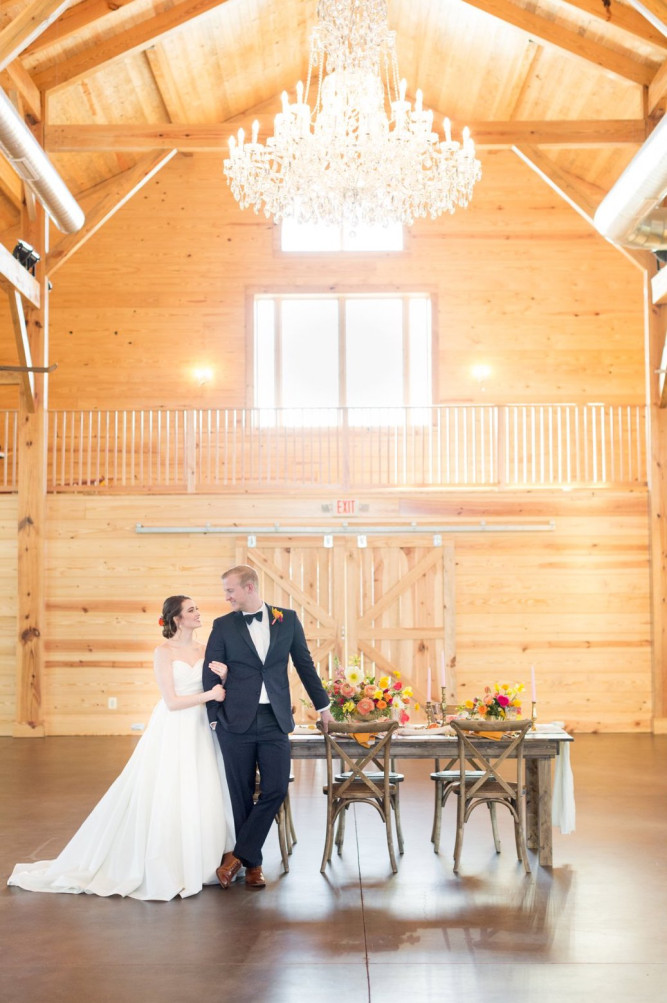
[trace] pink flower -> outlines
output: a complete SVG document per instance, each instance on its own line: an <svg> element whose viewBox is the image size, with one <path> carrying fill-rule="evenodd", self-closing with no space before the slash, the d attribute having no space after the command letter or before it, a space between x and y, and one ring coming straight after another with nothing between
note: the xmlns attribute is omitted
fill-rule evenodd
<svg viewBox="0 0 667 1003"><path fill-rule="evenodd" d="M405 710L401 710L399 717L399 723L402 725L406 724L409 720L409 714Z"/></svg>
<svg viewBox="0 0 667 1003"><path fill-rule="evenodd" d="M358 713L364 716L370 713L375 709L375 705L373 701L370 697L365 696L357 703L357 709Z"/></svg>
<svg viewBox="0 0 667 1003"><path fill-rule="evenodd" d="M502 707L507 707L510 702L509 698L503 694L498 694L496 698L498 703Z"/></svg>
<svg viewBox="0 0 667 1003"><path fill-rule="evenodd" d="M370 698L373 698L377 688L373 685L366 685L364 688L364 695Z"/></svg>
<svg viewBox="0 0 667 1003"><path fill-rule="evenodd" d="M392 688L396 691L400 691L403 687L403 686L402 682L398 681L394 683Z"/></svg>
<svg viewBox="0 0 667 1003"><path fill-rule="evenodd" d="M342 695L349 698L353 696L355 692L355 688L348 682L346 681L341 684L340 691Z"/></svg>

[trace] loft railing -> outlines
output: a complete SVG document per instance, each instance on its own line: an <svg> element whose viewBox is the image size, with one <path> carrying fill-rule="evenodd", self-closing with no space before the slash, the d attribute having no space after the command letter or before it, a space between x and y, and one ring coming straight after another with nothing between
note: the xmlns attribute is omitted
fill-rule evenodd
<svg viewBox="0 0 667 1003"><path fill-rule="evenodd" d="M646 408L634 405L447 405L425 408L232 409L111 411L50 411L48 417L48 490L55 491L130 492L268 490L299 487L340 489L415 488L621 487L646 484ZM0 491L17 490L17 412L0 412Z"/></svg>

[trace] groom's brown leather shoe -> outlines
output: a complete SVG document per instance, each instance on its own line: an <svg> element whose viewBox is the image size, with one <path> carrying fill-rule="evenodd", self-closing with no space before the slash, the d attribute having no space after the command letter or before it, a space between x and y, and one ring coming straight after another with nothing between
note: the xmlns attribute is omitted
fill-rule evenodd
<svg viewBox="0 0 667 1003"><path fill-rule="evenodd" d="M265 887L266 881L262 871L261 866L246 867L245 882L247 887L254 889L260 889Z"/></svg>
<svg viewBox="0 0 667 1003"><path fill-rule="evenodd" d="M236 875L243 865L239 859L231 852L226 852L223 857L221 864L216 871L216 875L221 886L225 890L229 888Z"/></svg>

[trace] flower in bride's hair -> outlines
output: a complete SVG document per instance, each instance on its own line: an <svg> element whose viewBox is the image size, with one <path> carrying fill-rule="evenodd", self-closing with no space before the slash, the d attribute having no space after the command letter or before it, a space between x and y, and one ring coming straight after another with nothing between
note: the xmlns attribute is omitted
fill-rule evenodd
<svg viewBox="0 0 667 1003"><path fill-rule="evenodd" d="M158 622L161 627L165 626L165 621L163 617L161 616L160 615Z"/></svg>

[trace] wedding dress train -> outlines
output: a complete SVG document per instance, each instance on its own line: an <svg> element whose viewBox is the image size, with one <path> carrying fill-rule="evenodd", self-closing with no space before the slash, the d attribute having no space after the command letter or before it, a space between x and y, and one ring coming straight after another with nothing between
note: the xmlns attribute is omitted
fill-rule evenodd
<svg viewBox="0 0 667 1003"><path fill-rule="evenodd" d="M165 900L197 894L205 884L216 883L215 871L224 852L235 846L231 806L219 745L210 729L204 704L171 712L161 699L154 709L147 728L124 769L55 860L17 864L7 883L31 891L122 895L144 900ZM173 661L175 692L180 695L201 692L202 658L193 666L181 660Z"/></svg>

